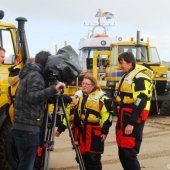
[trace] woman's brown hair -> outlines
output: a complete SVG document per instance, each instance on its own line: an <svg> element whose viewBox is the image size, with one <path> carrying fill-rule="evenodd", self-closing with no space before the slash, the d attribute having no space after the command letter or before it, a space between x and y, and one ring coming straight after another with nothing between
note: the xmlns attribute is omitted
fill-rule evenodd
<svg viewBox="0 0 170 170"><path fill-rule="evenodd" d="M89 73L86 73L83 79L87 79L91 81L91 82L94 86L94 90L99 89L101 88L99 87L96 79L97 78L93 78L95 77L91 74Z"/></svg>

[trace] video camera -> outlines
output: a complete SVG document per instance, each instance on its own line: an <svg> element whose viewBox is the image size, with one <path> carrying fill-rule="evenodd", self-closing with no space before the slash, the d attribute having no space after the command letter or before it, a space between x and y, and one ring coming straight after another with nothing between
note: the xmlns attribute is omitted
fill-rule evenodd
<svg viewBox="0 0 170 170"><path fill-rule="evenodd" d="M57 55L55 55L49 56L46 64L45 71L45 78L49 85L54 84L56 84L58 80L59 81L66 83L67 85L69 84L78 77L81 71L79 62L78 58L78 54L75 51L71 46L66 46L64 47L58 51Z"/></svg>
<svg viewBox="0 0 170 170"><path fill-rule="evenodd" d="M44 72L45 76L46 85L48 86L59 83L57 82L59 81L63 82L67 85L68 85L78 77L81 71L79 62L78 58L78 54L75 51L71 46L65 46L58 51L57 55L53 55L49 56L46 64ZM70 96L65 95L63 96L64 100L64 104L65 102L66 104L71 102ZM55 103L55 96L54 96L49 99L49 103ZM59 103L61 103L60 100Z"/></svg>

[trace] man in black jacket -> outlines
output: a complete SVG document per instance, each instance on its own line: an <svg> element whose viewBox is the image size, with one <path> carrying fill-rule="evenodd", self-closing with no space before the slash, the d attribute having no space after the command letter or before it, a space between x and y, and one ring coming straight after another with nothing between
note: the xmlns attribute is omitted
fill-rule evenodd
<svg viewBox="0 0 170 170"><path fill-rule="evenodd" d="M45 85L44 74L44 70L48 57L50 53L45 51L41 51L36 55L35 60L35 64L30 63L25 65L21 71L19 76L20 78L20 82L19 86L17 90L14 106L15 106L14 111L15 113L14 118L14 122L13 133L18 153L19 159L19 164L17 170L33 170L34 163L36 155L37 149L38 144L39 146L40 130L43 119L45 106L45 102L48 98L52 96L57 92L61 90L66 85L60 81L57 85L52 85L46 88Z"/></svg>

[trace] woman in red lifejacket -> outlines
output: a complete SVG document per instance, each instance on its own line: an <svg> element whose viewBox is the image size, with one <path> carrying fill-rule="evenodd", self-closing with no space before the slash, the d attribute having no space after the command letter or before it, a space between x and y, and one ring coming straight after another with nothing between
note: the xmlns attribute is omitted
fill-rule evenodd
<svg viewBox="0 0 170 170"><path fill-rule="evenodd" d="M82 90L77 91L74 97L73 101L67 108L67 113L70 122L72 126L72 130L74 137L75 142L77 142L85 165L86 170L101 170L102 168L101 159L101 155L104 151L104 142L106 139L109 129L112 124L112 118L113 118L112 114L113 110L111 101L105 94L97 85L96 79L89 74L86 74L82 82ZM55 136L59 136L60 133L64 131L67 125L65 119L62 126L59 126Z"/></svg>

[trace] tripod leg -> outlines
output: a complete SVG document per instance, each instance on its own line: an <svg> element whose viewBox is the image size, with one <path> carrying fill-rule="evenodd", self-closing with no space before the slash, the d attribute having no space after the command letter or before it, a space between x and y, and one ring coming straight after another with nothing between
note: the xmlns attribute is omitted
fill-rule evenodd
<svg viewBox="0 0 170 170"><path fill-rule="evenodd" d="M44 119L46 119L44 132L44 136L43 149L44 150L43 155L43 170L47 170L48 168L48 163L49 155L49 151L48 147L50 146L48 146L49 136L50 130L48 126L48 116L49 104L48 106L48 110L47 111L46 118Z"/></svg>
<svg viewBox="0 0 170 170"><path fill-rule="evenodd" d="M39 146L37 150L37 155L34 166L35 169L41 170L44 166L45 158L46 160L47 151L46 147L44 147L46 143L47 140L46 140L49 133L48 124L48 102L46 102L46 107L44 115L44 117L40 133L40 142Z"/></svg>
<svg viewBox="0 0 170 170"><path fill-rule="evenodd" d="M52 123L50 127L48 127L48 117L47 120L46 125L47 123L46 129L46 133L44 137L45 137L44 140L47 145L47 149L46 147L45 150L43 170L48 170L49 161L50 157L50 150L51 152L54 148L53 149L54 143L54 136L56 125L56 119L59 106L58 108L58 105L59 97L60 96L56 95L56 100L54 108L54 111L52 117ZM47 131L48 129L48 133Z"/></svg>
<svg viewBox="0 0 170 170"><path fill-rule="evenodd" d="M71 140L71 144L72 142L73 147L75 150L77 158L78 158L80 170L85 170L85 168L82 156L80 152L80 150L78 146L74 143L74 139L71 129L69 121L67 116L65 107L64 102L62 94L60 97L62 102L62 106L63 112L67 123L68 131L69 129L69 133Z"/></svg>

